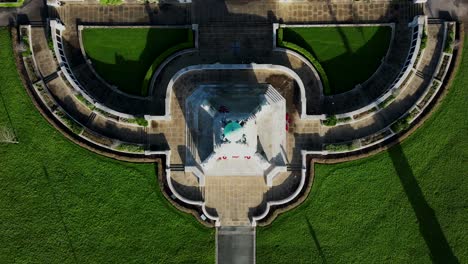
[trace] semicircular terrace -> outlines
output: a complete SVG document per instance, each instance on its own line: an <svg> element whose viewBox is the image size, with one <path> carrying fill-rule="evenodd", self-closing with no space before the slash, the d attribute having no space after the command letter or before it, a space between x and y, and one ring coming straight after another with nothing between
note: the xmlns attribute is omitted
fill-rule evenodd
<svg viewBox="0 0 468 264"><path fill-rule="evenodd" d="M203 52L186 54L172 59L169 64L153 80L165 89L155 89L154 94L162 93L159 100L168 104L171 118L163 120L153 120L146 126L137 126L127 122L123 116L112 117L112 110L106 114L99 111L93 101L83 102L77 94L76 88L68 80L64 73L67 69L64 65L57 71L58 64L47 49L47 42L43 29L29 28L34 62L49 97L56 101L58 106L84 128L79 135L87 131L91 134L102 135L113 140L110 145L120 142L127 142L141 145L145 151L155 150L167 156L166 175L171 188L189 202L202 198L212 197L204 186L200 186L200 179L194 172L184 173L182 169L185 161L187 143L185 127L184 101L193 90L203 84L223 83L235 79L237 83L251 84L266 83L272 85L287 101L288 122L287 145L284 152L287 159L288 172L278 174L271 186L251 183L264 192L263 196L257 200L259 209L248 212L248 221L260 220L259 216L266 217L269 206L275 205L275 201L287 203L296 198L305 183L307 167L305 154L318 153L323 155L353 151L357 148L350 148L344 151L326 147L357 141L361 150L397 134L391 126L416 108L419 115L437 92L431 91L435 82L439 89L448 68L446 58L452 58L444 52L444 46L448 24L432 21L425 26L428 37L426 48L420 52L410 69L410 76L404 84L401 90L389 104L376 113L370 112L367 118L358 118L349 124L327 127L318 119L303 118L303 95L307 95L307 88L303 91L298 87L299 83L312 85L316 91L320 89L320 83L314 70L296 56L279 58L293 66L296 58L300 69L310 69L310 81L306 82L285 70L283 65L277 66L241 67L200 64L203 60ZM216 218L213 208L204 209L204 212ZM216 203L216 196L207 202L207 208ZM205 186L218 183L214 179L205 182ZM66 57L65 52L56 49L57 55ZM363 141L369 141L369 137L375 140L365 145ZM96 141L99 137L87 136ZM174 80L175 72L181 72ZM188 67L196 67L191 70L184 70ZM194 60L187 64L187 58ZM38 94L43 90L37 88ZM172 89L168 84L172 81ZM298 76L299 71L293 71ZM61 46L56 42L56 47Z"/></svg>
<svg viewBox="0 0 468 264"><path fill-rule="evenodd" d="M301 103L306 109L302 110L302 117L325 119L325 115L338 115L342 118L348 117L352 119L356 115L367 111L385 99L404 82L418 53L414 52L417 40L421 37L422 27L417 18L409 27L398 22L394 33L395 38L386 58L375 74L367 81L360 86L348 92L332 96L323 96L322 86L315 68L303 57L297 53L279 48L274 48L274 51L267 56L260 56L251 61L260 64L266 64L281 65L289 68L296 72L305 88L301 92ZM98 106L116 114L139 116L147 115L149 119L159 119L159 116L167 115L167 93L166 89L172 77L181 69L193 65L214 63L219 61L218 57L211 58L202 52L195 49L181 52L165 61L157 70L151 81L150 93L149 97L142 97L130 96L115 90L96 74L89 63L82 63L76 66L70 66L66 54L79 53L64 50L64 56L59 58L65 66L64 73L69 73L67 77L69 82L75 85L77 89L81 89L91 102L99 102ZM78 29L78 34L66 34L68 38L67 42L79 41L81 49L81 54L85 54L81 42L80 34ZM57 39L63 40L62 31L66 29L60 24ZM66 48L62 43L56 45ZM198 42L199 36L194 37ZM198 48L198 43L194 44Z"/></svg>

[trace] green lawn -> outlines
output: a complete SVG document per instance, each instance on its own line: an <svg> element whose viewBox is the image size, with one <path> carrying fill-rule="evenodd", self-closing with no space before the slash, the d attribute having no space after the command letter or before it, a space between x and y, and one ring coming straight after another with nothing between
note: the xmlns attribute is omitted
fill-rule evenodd
<svg viewBox="0 0 468 264"><path fill-rule="evenodd" d="M99 0L100 4L105 5L117 5L122 4L122 0Z"/></svg>
<svg viewBox="0 0 468 264"><path fill-rule="evenodd" d="M386 26L373 26L371 27L322 27L300 28L284 28L283 33L283 41L295 44L310 52L312 56L316 58L323 68L329 80L329 90L325 86L324 93L328 95L341 93L353 89L356 85L365 82L376 71L381 62L382 58L386 55L391 39L391 28Z"/></svg>
<svg viewBox="0 0 468 264"><path fill-rule="evenodd" d="M164 52L178 45L190 43L192 47L192 29L157 28L88 28L83 31L83 42L87 55L91 60L97 72L110 83L116 85L121 90L130 94L147 96L147 85L143 85L145 77L152 64L161 55L170 56ZM181 47L186 48L187 44Z"/></svg>
<svg viewBox="0 0 468 264"><path fill-rule="evenodd" d="M0 145L0 263L205 263L214 263L215 248L214 230L203 227L190 215L185 214L172 207L164 198L158 185L153 164L135 164L117 161L94 154L74 144L65 138L42 118L31 102L18 78L7 30L0 28L0 90L12 120L12 124L18 133L20 144Z"/></svg>
<svg viewBox="0 0 468 264"><path fill-rule="evenodd" d="M16 0L18 1L11 0L11 1L3 3L0 3L0 7L20 7L24 4L24 0Z"/></svg>
<svg viewBox="0 0 468 264"><path fill-rule="evenodd" d="M312 189L306 201L298 208L282 215L270 227L258 229L257 250L258 263L304 263L431 263L431 252L435 263L456 263L453 254L462 263L468 263L468 202L467 198L468 188L468 124L466 103L468 98L468 44L466 43L462 64L455 81L443 103L422 127L401 144L388 151L366 159L333 165L315 165L316 174Z"/></svg>
<svg viewBox="0 0 468 264"><path fill-rule="evenodd" d="M17 77L7 32L4 28L0 32L0 90L20 143L0 146L0 263L24 262L49 263L144 263L149 262L172 263L214 263L214 230L204 228L190 216L179 212L170 206L159 191L153 165L124 163L96 155L71 143L52 127L38 114ZM435 261L451 263L447 256L455 255L462 264L468 262L468 249L465 241L468 236L468 203L466 196L468 185L466 178L468 154L468 122L466 116L466 104L468 97L468 46L467 42L462 64L454 84L441 106L422 128L400 145L387 152L362 160L334 165L316 165L316 178L309 197L300 207L279 217L270 227L257 229L257 263L351 263L431 263L429 253L433 252Z"/></svg>

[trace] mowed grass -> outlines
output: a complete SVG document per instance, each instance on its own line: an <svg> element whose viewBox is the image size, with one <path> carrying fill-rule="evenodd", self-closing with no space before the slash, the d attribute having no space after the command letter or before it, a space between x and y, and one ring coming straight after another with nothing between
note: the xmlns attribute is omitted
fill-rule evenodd
<svg viewBox="0 0 468 264"><path fill-rule="evenodd" d="M3 96L14 127L18 133L20 144L0 145L0 263L207 263L214 263L214 230L203 227L190 215L185 214L172 207L164 198L158 185L154 164L135 164L117 161L94 154L70 142L43 119L31 102L18 77L14 63L8 31L3 28L0 32L0 90Z"/></svg>
<svg viewBox="0 0 468 264"><path fill-rule="evenodd" d="M192 33L191 29L180 28L176 29L172 28L88 28L83 31L83 44L86 52L98 74L111 84L116 86L121 90L129 94L146 96L147 92L142 86L146 74L151 65L156 58L167 50L179 44L188 42Z"/></svg>
<svg viewBox="0 0 468 264"><path fill-rule="evenodd" d="M283 40L287 42L293 43L305 49L309 52L317 59L324 69L330 84L330 90L324 90L325 95L339 94L353 89L356 85L364 82L371 77L373 73L377 70L388 50L391 38L391 28L386 26L368 26L364 27L320 27L298 28L284 28Z"/></svg>
<svg viewBox="0 0 468 264"><path fill-rule="evenodd" d="M259 228L257 238L257 263L303 263L432 263L457 263L456 257L460 263L468 263L468 196L468 124L466 103L468 99L468 45L466 42L462 63L456 78L447 96L437 110L419 130L402 143L383 153L361 160L333 165L315 165L315 179L309 197L301 206L280 216L269 228Z"/></svg>

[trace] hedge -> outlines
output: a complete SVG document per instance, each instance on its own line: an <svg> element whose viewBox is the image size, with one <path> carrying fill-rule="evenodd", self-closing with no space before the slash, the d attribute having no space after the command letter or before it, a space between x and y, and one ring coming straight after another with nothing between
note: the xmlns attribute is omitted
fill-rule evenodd
<svg viewBox="0 0 468 264"><path fill-rule="evenodd" d="M127 120L128 122L137 124L141 126L148 126L148 122L145 118L141 117L138 117L134 119L129 119Z"/></svg>
<svg viewBox="0 0 468 264"><path fill-rule="evenodd" d="M323 124L327 126L335 126L337 123L337 119L335 115L329 115L331 116L327 116L326 120L323 121Z"/></svg>

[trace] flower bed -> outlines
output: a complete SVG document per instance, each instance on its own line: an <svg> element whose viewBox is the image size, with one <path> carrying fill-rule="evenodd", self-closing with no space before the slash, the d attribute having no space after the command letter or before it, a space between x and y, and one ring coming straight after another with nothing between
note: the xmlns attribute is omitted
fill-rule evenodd
<svg viewBox="0 0 468 264"><path fill-rule="evenodd" d="M84 96L79 93L78 93L74 95L76 96L75 97L87 107L91 110L94 110L95 108L94 104L88 101Z"/></svg>
<svg viewBox="0 0 468 264"><path fill-rule="evenodd" d="M382 109L388 106L389 105L395 100L396 96L392 94L383 101L380 103L379 103L378 107Z"/></svg>
<svg viewBox="0 0 468 264"><path fill-rule="evenodd" d="M107 147L111 147L111 146L113 143L114 142L110 139L101 135L96 135L88 130L89 129L84 129L81 135L82 136L88 139L89 141L97 143L103 145Z"/></svg>
<svg viewBox="0 0 468 264"><path fill-rule="evenodd" d="M448 26L447 33L447 37L444 49L444 52L448 53L452 53L453 51L453 45L455 38L455 24L449 23L451 24L447 24Z"/></svg>
<svg viewBox="0 0 468 264"><path fill-rule="evenodd" d="M326 120L323 120L322 123L323 125L328 126L335 126L337 123L337 119L335 115L329 115L331 116L327 116Z"/></svg>
<svg viewBox="0 0 468 264"><path fill-rule="evenodd" d="M378 141L392 134L392 133L390 130L386 129L382 131L381 131L366 137L362 138L361 141L362 146L366 146Z"/></svg>
<svg viewBox="0 0 468 264"><path fill-rule="evenodd" d="M144 147L141 145L132 144L126 143L121 143L115 147L115 149L121 151L125 152L140 153L144 152Z"/></svg>
<svg viewBox="0 0 468 264"><path fill-rule="evenodd" d="M35 69L34 62L31 56L27 56L29 57L23 57L23 60L28 76L32 83L39 81L39 76Z"/></svg>
<svg viewBox="0 0 468 264"><path fill-rule="evenodd" d="M359 141L351 141L353 142L348 142L336 144L325 144L324 150L325 149L326 151L335 152L345 152L354 150L359 148L360 146L360 145Z"/></svg>
<svg viewBox="0 0 468 264"><path fill-rule="evenodd" d="M440 85L437 81L433 81L433 82L431 87L427 93L421 101L417 106L421 109L423 109L432 97L435 92L436 92Z"/></svg>
<svg viewBox="0 0 468 264"><path fill-rule="evenodd" d="M43 86L42 83L37 83L33 85L37 92L40 96L49 109L55 109L57 106L54 101L54 100L51 99L48 93Z"/></svg>
<svg viewBox="0 0 468 264"><path fill-rule="evenodd" d="M357 114L352 117L355 119L359 119L363 118L368 115L376 111L378 109L374 107L375 108L372 108L368 110L361 113Z"/></svg>
<svg viewBox="0 0 468 264"><path fill-rule="evenodd" d="M100 114L108 118L112 119L116 121L119 121L119 117L108 112L99 108L95 108L94 110Z"/></svg>
<svg viewBox="0 0 468 264"><path fill-rule="evenodd" d="M120 118L120 121L128 123L137 124L144 127L148 126L148 121L142 117L135 117L137 118L132 118L128 119L124 118Z"/></svg>
<svg viewBox="0 0 468 264"><path fill-rule="evenodd" d="M66 113L61 110L58 109L54 111L54 113L61 121L64 125L70 129L73 133L78 135L83 131L83 127L75 121L69 117Z"/></svg>
<svg viewBox="0 0 468 264"><path fill-rule="evenodd" d="M419 113L419 112L420 111L415 108L407 115L399 119L398 121L391 125L391 128L393 132L397 133L401 131L403 131L409 128L411 123Z"/></svg>
<svg viewBox="0 0 468 264"><path fill-rule="evenodd" d="M444 76L446 71L449 64L450 59L450 55L444 55L442 61L441 65L437 74L435 78L439 80L442 80Z"/></svg>

